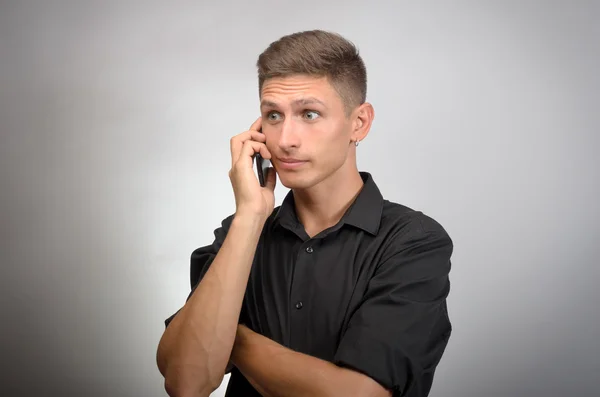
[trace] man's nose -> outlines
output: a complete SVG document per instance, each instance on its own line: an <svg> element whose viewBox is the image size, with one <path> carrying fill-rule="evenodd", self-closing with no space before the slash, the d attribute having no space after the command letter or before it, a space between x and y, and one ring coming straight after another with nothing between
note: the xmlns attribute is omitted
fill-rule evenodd
<svg viewBox="0 0 600 397"><path fill-rule="evenodd" d="M299 135L297 133L297 129L295 125L295 121L292 119L285 119L281 125L281 127L278 144L281 149L286 150L292 148L299 147L300 145Z"/></svg>

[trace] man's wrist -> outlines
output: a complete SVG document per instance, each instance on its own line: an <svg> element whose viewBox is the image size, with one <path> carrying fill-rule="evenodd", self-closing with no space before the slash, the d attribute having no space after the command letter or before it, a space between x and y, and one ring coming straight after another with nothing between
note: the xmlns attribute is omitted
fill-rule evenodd
<svg viewBox="0 0 600 397"><path fill-rule="evenodd" d="M241 228L246 229L252 232L261 232L264 225L266 219L260 215L249 212L239 212L239 211L235 213L232 223L232 227Z"/></svg>

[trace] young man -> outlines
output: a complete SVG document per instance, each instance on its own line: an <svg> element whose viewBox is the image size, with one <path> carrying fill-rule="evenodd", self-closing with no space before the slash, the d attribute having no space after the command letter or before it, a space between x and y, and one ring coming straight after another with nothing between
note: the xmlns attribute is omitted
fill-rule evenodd
<svg viewBox="0 0 600 397"><path fill-rule="evenodd" d="M191 292L185 305L169 319L157 353L158 366L165 379L165 387L170 396L207 396L220 385L225 373L232 371L226 396L428 396L434 373L452 332L446 306L449 284L450 259L453 247L451 239L436 221L417 211L383 199L371 175L356 168L357 144L367 136L374 117L373 107L366 101L366 70L355 46L338 35L321 31L309 31L286 36L271 44L258 59L258 67L261 117L246 131L231 139L232 168L229 174L236 200L236 212L216 228L214 243L194 250L191 260ZM252 168L255 152L272 161L273 167L268 174L266 186L261 188ZM284 185L291 189L280 207L274 209L275 171Z"/></svg>

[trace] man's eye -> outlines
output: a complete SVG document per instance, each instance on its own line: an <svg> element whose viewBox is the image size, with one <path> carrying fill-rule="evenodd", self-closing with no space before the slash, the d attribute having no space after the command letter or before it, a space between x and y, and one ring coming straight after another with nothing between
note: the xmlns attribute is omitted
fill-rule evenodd
<svg viewBox="0 0 600 397"><path fill-rule="evenodd" d="M305 113L305 117L310 120L314 120L320 116L320 115L318 112L314 111L306 111Z"/></svg>
<svg viewBox="0 0 600 397"><path fill-rule="evenodd" d="M280 114L276 112L270 112L267 117L268 117L268 119L272 121L276 121L280 120Z"/></svg>

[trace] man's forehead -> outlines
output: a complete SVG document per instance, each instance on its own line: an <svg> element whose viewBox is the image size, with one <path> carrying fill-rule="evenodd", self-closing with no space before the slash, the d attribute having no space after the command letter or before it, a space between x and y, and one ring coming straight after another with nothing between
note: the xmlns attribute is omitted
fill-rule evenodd
<svg viewBox="0 0 600 397"><path fill-rule="evenodd" d="M327 77L312 76L306 75L292 75L294 76L279 77L275 77L265 80L262 86L261 93L265 93L271 91L289 90L291 91L306 90L315 89L313 90L333 89Z"/></svg>
<svg viewBox="0 0 600 397"><path fill-rule="evenodd" d="M261 106L274 106L286 104L299 105L318 104L325 105L335 97L335 91L326 77L301 76L293 76L291 77L278 77L269 79L264 82L261 91Z"/></svg>

